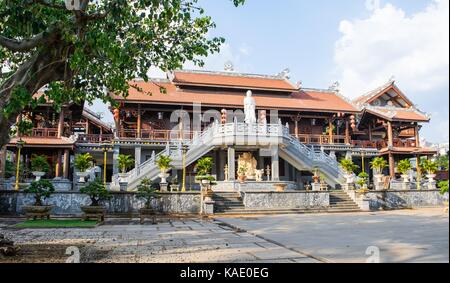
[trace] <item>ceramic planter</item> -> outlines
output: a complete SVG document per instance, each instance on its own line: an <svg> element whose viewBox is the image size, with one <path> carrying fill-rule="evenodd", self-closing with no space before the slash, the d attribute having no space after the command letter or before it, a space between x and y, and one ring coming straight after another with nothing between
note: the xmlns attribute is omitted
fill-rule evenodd
<svg viewBox="0 0 450 283"><path fill-rule="evenodd" d="M34 177L35 175L35 181L40 181L41 179L45 174L45 172L35 171L33 172L32 173Z"/></svg>
<svg viewBox="0 0 450 283"><path fill-rule="evenodd" d="M157 176L161 179L161 183L160 181L161 184L165 184L167 183L167 179L170 175L168 173L162 172Z"/></svg>
<svg viewBox="0 0 450 283"><path fill-rule="evenodd" d="M77 182L82 183L86 183L86 179L85 178L89 176L89 173L87 172L77 172L76 175L79 179L79 181Z"/></svg>

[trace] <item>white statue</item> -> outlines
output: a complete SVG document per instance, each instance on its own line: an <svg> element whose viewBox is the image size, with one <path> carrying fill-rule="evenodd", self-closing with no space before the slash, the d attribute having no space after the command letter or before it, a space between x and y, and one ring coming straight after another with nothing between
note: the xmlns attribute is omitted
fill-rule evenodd
<svg viewBox="0 0 450 283"><path fill-rule="evenodd" d="M265 170L263 169L259 170L256 170L255 172L256 176L255 174L256 180L258 182L262 182L262 178Z"/></svg>
<svg viewBox="0 0 450 283"><path fill-rule="evenodd" d="M248 90L247 93L246 98L244 99L244 103L245 123L248 124L254 124L257 122L256 115L256 104L255 100L252 96L252 91Z"/></svg>

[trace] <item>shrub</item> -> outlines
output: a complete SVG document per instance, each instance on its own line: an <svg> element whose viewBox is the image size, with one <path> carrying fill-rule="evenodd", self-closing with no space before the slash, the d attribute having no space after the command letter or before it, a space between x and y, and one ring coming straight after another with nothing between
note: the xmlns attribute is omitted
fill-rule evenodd
<svg viewBox="0 0 450 283"><path fill-rule="evenodd" d="M172 168L172 166L171 164L173 160L172 159L170 156L162 155L161 154L157 160L156 159L156 164L161 171L161 172L165 172L170 169Z"/></svg>
<svg viewBox="0 0 450 283"><path fill-rule="evenodd" d="M439 192L443 195L449 192L449 182L448 180L446 181L442 181L438 183L438 187L440 188L441 191Z"/></svg>
<svg viewBox="0 0 450 283"><path fill-rule="evenodd" d="M91 200L91 205L89 206L99 206L100 202L110 199L111 195L110 194L106 189L104 185L100 179L96 179L95 181L80 189L80 193L88 195Z"/></svg>
<svg viewBox="0 0 450 283"><path fill-rule="evenodd" d="M31 170L34 172L43 172L48 173L48 172L50 168L49 164L45 155L37 155L33 154L31 160Z"/></svg>
<svg viewBox="0 0 450 283"><path fill-rule="evenodd" d="M411 163L409 159L405 159L403 160L402 160L398 163L397 168L400 173L404 175L407 175L412 168L412 167Z"/></svg>
<svg viewBox="0 0 450 283"><path fill-rule="evenodd" d="M5 178L9 179L10 178L14 176L15 176L15 172L16 168L14 163L9 160L6 160L5 167Z"/></svg>
<svg viewBox="0 0 450 283"><path fill-rule="evenodd" d="M375 169L377 173L381 174L383 172L384 168L388 167L388 163L384 158L380 157L377 157L373 159L374 160L370 163L371 165L371 169Z"/></svg>
<svg viewBox="0 0 450 283"><path fill-rule="evenodd" d="M154 186L154 185L150 179L143 179L137 189L137 198L145 200L145 209L151 209L151 203L153 199L161 198L160 197L160 196L156 190Z"/></svg>
<svg viewBox="0 0 450 283"><path fill-rule="evenodd" d="M88 153L84 153L86 154L80 154L76 155L74 162L74 164L75 168L81 172L86 172L88 169L92 167L92 165L93 157Z"/></svg>
<svg viewBox="0 0 450 283"><path fill-rule="evenodd" d="M369 176L366 172L361 172L358 176L359 178L357 182L355 183L357 184L362 187L363 187L363 186L368 184Z"/></svg>
<svg viewBox="0 0 450 283"><path fill-rule="evenodd" d="M24 190L25 194L26 193L34 194L35 201L34 206L43 206L42 199L46 199L50 197L55 191L55 189L53 185L50 181L46 180L39 180L41 181L36 181L31 183L29 187Z"/></svg>
<svg viewBox="0 0 450 283"><path fill-rule="evenodd" d="M132 168L135 164L135 161L133 157L129 155L124 155L122 154L118 156L118 163L122 173L126 173L128 169Z"/></svg>
<svg viewBox="0 0 450 283"><path fill-rule="evenodd" d="M351 160L346 159L342 159L340 162L340 164L344 171L349 174L353 174L359 167L360 166L355 165L353 161Z"/></svg>

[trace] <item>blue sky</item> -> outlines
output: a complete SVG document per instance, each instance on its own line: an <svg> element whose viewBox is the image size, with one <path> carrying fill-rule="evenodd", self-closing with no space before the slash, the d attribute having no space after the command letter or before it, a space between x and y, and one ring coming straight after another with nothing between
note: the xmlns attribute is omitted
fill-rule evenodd
<svg viewBox="0 0 450 283"><path fill-rule="evenodd" d="M335 81L339 81L341 85L341 93L349 98L353 98L379 86L395 76L398 86L424 111L432 115L432 122L424 127L422 133L429 142L448 142L449 114L449 29L449 7L448 0L281 0L247 0L244 6L235 8L229 0L200 0L200 4L217 24L217 28L209 36L225 36L226 42L220 53L206 58L206 70L223 70L224 62L231 60L234 64L236 72L267 74L275 74L286 68L291 69L291 78L293 82L302 81L304 87L327 88ZM192 64L187 64L185 68L192 68Z"/></svg>

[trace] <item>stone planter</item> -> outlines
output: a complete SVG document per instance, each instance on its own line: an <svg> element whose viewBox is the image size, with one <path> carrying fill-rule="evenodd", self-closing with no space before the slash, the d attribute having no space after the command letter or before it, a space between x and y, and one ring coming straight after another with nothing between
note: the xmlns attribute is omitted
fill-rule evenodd
<svg viewBox="0 0 450 283"><path fill-rule="evenodd" d="M120 173L118 174L119 180L119 182L127 182L128 174L126 173Z"/></svg>
<svg viewBox="0 0 450 283"><path fill-rule="evenodd" d="M432 190L435 189L436 189L436 182L434 178L437 176L434 174L429 174L427 175L426 176L428 180L428 189Z"/></svg>
<svg viewBox="0 0 450 283"><path fill-rule="evenodd" d="M382 174L378 174L374 175L374 180L375 184L378 183L382 183L383 181L383 179L384 175Z"/></svg>
<svg viewBox="0 0 450 283"><path fill-rule="evenodd" d="M40 181L42 177L46 174L45 172L35 171L33 172L32 173L34 177L35 175L35 181Z"/></svg>
<svg viewBox="0 0 450 283"><path fill-rule="evenodd" d="M140 222L141 226L143 223L144 225L145 219L151 219L152 221L152 225L156 225L157 224L156 217L156 213L154 209L150 208L151 209L145 208L143 208L139 210L140 218Z"/></svg>
<svg viewBox="0 0 450 283"><path fill-rule="evenodd" d="M160 184L161 182L161 184L165 184L167 183L167 179L170 175L170 174L163 172L158 175L158 176L161 180Z"/></svg>
<svg viewBox="0 0 450 283"><path fill-rule="evenodd" d="M27 219L32 218L34 221L36 218L40 218L42 219L47 218L45 219L50 219L50 213L54 206L26 206L22 209L24 209Z"/></svg>
<svg viewBox="0 0 450 283"><path fill-rule="evenodd" d="M170 185L170 188L171 192L178 191L179 191L179 185L177 184L174 184Z"/></svg>
<svg viewBox="0 0 450 283"><path fill-rule="evenodd" d="M81 209L83 212L84 213L82 218L83 218L84 221L88 220L92 218L96 218L99 222L104 222L104 220L106 212L106 208L103 206L82 206Z"/></svg>
<svg viewBox="0 0 450 283"><path fill-rule="evenodd" d="M87 172L77 172L76 175L79 179L78 182L81 183L86 183L86 179L85 178L89 176L89 173Z"/></svg>
<svg viewBox="0 0 450 283"><path fill-rule="evenodd" d="M404 174L400 176L403 178L403 182L405 183L409 183L410 179L408 174Z"/></svg>

